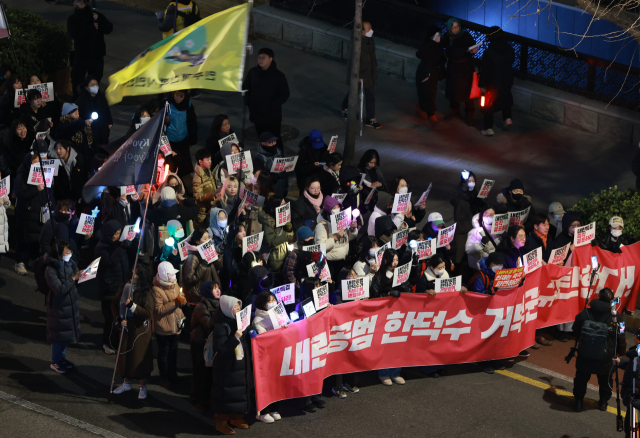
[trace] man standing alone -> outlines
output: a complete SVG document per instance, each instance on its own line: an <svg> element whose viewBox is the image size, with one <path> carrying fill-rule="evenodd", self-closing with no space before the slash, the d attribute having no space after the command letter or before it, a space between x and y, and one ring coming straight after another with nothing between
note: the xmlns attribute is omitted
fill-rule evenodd
<svg viewBox="0 0 640 438"><path fill-rule="evenodd" d="M67 20L68 31L74 42L75 51L71 75L74 99L78 97L77 89L87 74L95 78L100 83L104 73L104 57L106 53L106 47L104 36L110 34L113 29L113 24L107 20L103 14L91 10L88 4L88 0L73 0L74 12Z"/></svg>
<svg viewBox="0 0 640 438"><path fill-rule="evenodd" d="M377 69L377 64L375 43L373 39L373 32L370 22L363 22L361 44L359 76L363 83L365 102L365 112L364 116L365 126L377 129L381 129L381 124L376 121L375 116L375 95L374 88L378 78ZM346 121L347 118L349 93L348 91L341 105L342 115ZM351 62L349 62L347 81L347 85L350 85L350 70Z"/></svg>
<svg viewBox="0 0 640 438"><path fill-rule="evenodd" d="M258 53L258 66L251 68L248 72L242 87L247 90L244 96L245 103L248 107L250 113L249 120L254 124L259 138L263 132L270 132L278 139L277 144L281 150L283 146L281 139L282 105L289 99L290 93L285 75L277 69L273 50L266 48L261 48Z"/></svg>

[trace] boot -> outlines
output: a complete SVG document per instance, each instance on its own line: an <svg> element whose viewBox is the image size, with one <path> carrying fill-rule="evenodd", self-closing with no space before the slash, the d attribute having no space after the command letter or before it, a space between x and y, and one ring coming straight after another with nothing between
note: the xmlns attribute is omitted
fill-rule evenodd
<svg viewBox="0 0 640 438"><path fill-rule="evenodd" d="M606 400L599 400L598 405L598 409L601 411L607 411L608 407L608 401Z"/></svg>
<svg viewBox="0 0 640 438"><path fill-rule="evenodd" d="M225 414L220 414L216 413L214 416L214 420L216 424L216 430L223 434L228 435L235 434L235 430L228 425L229 415Z"/></svg>
<svg viewBox="0 0 640 438"><path fill-rule="evenodd" d="M574 406L574 410L577 412L582 412L583 410L583 399L575 399Z"/></svg>
<svg viewBox="0 0 640 438"><path fill-rule="evenodd" d="M230 416L230 420L229 422L234 426L240 429L247 429L249 428L249 424L244 420L244 414L231 414Z"/></svg>

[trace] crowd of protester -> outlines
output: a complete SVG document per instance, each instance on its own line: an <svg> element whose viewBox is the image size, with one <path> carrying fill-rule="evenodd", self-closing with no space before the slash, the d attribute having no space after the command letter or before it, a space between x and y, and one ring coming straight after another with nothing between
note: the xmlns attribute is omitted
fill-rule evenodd
<svg viewBox="0 0 640 438"><path fill-rule="evenodd" d="M44 101L39 90L28 90L25 103L15 109L13 96L24 85L42 82L37 73L26 78L8 77L0 89L0 119L7 127L0 151L0 178L10 177L12 193L0 200L0 253L8 252L10 236L16 236L15 272L25 276L31 270L47 300L47 340L51 345L51 370L62 374L75 367L67 358L67 344L77 343L81 335L78 283L89 263L100 257L95 282L104 320L100 347L107 355L118 352L117 369L122 382L113 392L119 395L131 390L133 381L139 381L138 398L144 399L154 366L153 337L157 344L158 384L172 390L177 384L177 356L181 335L190 342L193 379L190 405L198 412L210 407L215 413L216 430L228 435L249 426L244 416L252 411L252 364L249 331L238 328L235 315L250 303L254 311L252 326L259 336L274 329L267 312L278 304L272 288L291 283L295 284L295 304L286 306L293 319L306 317L299 304L324 282L330 286L331 305L342 305L341 280L368 276L371 298L400 296L404 293L436 294L435 279L462 275L463 292L494 294L493 280L498 269L522 266L524 254L541 247L545 263L552 249L570 244L570 256L575 229L583 224L583 218L554 201L546 213L536 213L524 184L518 177L487 199L478 198L479 175L464 171L457 186L451 188L451 204L456 230L455 239L427 260L419 260L410 243L437 238L438 231L448 226L442 213L410 203L404 212L391 213L395 195L408 193L416 182L404 175L388 175L376 149L363 151L356 166L344 165L341 153L329 152L324 135L316 128L300 141L297 166L293 172L299 193L297 199L288 196L291 188L288 175L270 172L275 158L282 157L281 113L261 114L269 101L280 107L290 94L284 76L275 69L272 49L259 50L259 70L250 71L248 103L261 140L253 144L217 142L234 133L229 116L216 114L205 147L197 150L193 163L189 149L198 143L196 109L186 89L151 98L132 115L129 136L168 104L165 132L173 153L159 153L156 185L141 184L129 195L124 187L108 187L89 199L83 198L83 185L108 159L109 136L113 121L97 76L74 77L74 102ZM58 159L60 164L51 188L27 183L30 167L40 159ZM611 217L610 231L593 242L614 253L627 244L622 217ZM504 234L490 234L495 214L520 211L530 209L523 226L512 226ZM359 392L356 375L333 377L332 393L340 399ZM233 174L227 167L227 156L243 151L252 153L253 169ZM358 211L347 228L332 234L330 217L348 208ZM397 249L387 248L378 266L375 252L402 230L409 230L408 242ZM382 385L405 384L400 368L377 371ZM99 210L92 234L77 233L78 217ZM444 35L444 44L455 59L457 48L472 46L473 40ZM257 413L258 420L269 424L281 419L278 402ZM319 394L299 400L300 408L311 414L326 404ZM264 232L261 249L243 253L242 238ZM395 267L411 262L409 279L394 288L392 280ZM219 258L209 264L198 251L198 246L212 240ZM149 205L139 233L132 241L120 239L125 227L139 223ZM330 277L325 282L308 274L307 265L330 269ZM277 226L276 209L290 203L291 221ZM451 107L457 111L467 91L451 87ZM504 368L503 360L477 364L486 374ZM262 201L262 208L245 203L246 192L255 193ZM15 229L9 230L6 209L15 204ZM555 339L565 343L570 326L559 326ZM430 377L439 377L445 368L434 366L423 368ZM110 31L111 24L101 15L95 27ZM461 31L457 20L447 23L452 36ZM304 246L323 244L326 252L311 252ZM441 58L426 70L439 76ZM552 343L541 334L532 348ZM74 73L95 67L95 56L88 67L78 66ZM373 101L366 117L375 124ZM178 251L183 241L188 255L183 260ZM426 101L425 112L433 117L433 106ZM363 31L370 37L371 24ZM50 205L49 216L42 213Z"/></svg>

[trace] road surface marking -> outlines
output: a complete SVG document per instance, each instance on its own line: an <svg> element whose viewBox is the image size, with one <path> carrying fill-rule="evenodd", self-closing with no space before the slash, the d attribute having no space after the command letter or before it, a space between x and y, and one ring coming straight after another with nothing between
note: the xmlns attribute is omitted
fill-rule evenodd
<svg viewBox="0 0 640 438"><path fill-rule="evenodd" d="M71 417L25 400L7 393L0 391L0 399L10 402L25 408L47 416L52 417L57 420L79 428L94 434L108 438L126 438L120 435Z"/></svg>
<svg viewBox="0 0 640 438"><path fill-rule="evenodd" d="M516 364L548 375L573 384L573 378L539 366L533 364L526 361L523 361ZM595 391L598 391L598 387L592 384L588 384L588 388Z"/></svg>

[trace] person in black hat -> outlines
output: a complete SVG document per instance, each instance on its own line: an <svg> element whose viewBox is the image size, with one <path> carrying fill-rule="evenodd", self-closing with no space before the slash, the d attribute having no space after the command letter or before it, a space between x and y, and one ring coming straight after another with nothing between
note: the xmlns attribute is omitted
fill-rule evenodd
<svg viewBox="0 0 640 438"><path fill-rule="evenodd" d="M503 214L509 212L518 212L530 208L526 221L524 222L525 232L530 233L533 229L533 224L536 213L531 201L530 196L524 194L524 185L522 181L516 178L511 181L509 187L503 188L496 198L497 202L495 209L496 214Z"/></svg>
<svg viewBox="0 0 640 438"><path fill-rule="evenodd" d="M323 164L327 161L329 154L327 145L324 141L321 131L314 129L304 138L300 141L299 146L300 150L298 154L298 160L295 169L298 188L300 193L304 192L308 178L322 170Z"/></svg>
<svg viewBox="0 0 640 438"><path fill-rule="evenodd" d="M278 138L269 131L265 131L260 136L260 143L257 154L253 158L254 170L254 177L259 177L255 174L259 171L266 171L270 173L271 183L275 194L283 198L287 196L288 192L288 180L286 172L271 172L274 161L274 159L283 157L283 151L277 147Z"/></svg>
<svg viewBox="0 0 640 438"><path fill-rule="evenodd" d="M439 122L435 114L436 107L435 103L438 85L438 82L443 76L446 60L443 47L441 43L441 30L435 25L428 25L426 38L416 53L416 57L421 61L417 68L416 75L416 83L419 109L418 112L422 118L431 122L432 127L438 124Z"/></svg>
<svg viewBox="0 0 640 438"><path fill-rule="evenodd" d="M485 103L482 109L484 116L484 125L481 133L486 136L494 136L493 125L493 113L502 109L504 129L508 130L511 124L513 100L511 89L513 85L513 66L515 55L514 50L507 40L505 32L498 26L492 26L488 35L489 47L483 52L479 82L482 93L485 97Z"/></svg>

